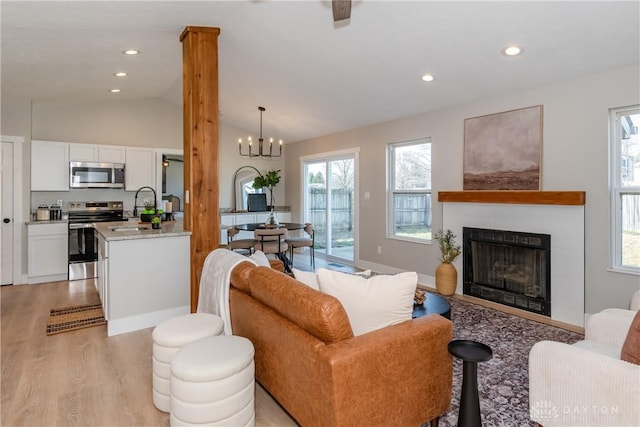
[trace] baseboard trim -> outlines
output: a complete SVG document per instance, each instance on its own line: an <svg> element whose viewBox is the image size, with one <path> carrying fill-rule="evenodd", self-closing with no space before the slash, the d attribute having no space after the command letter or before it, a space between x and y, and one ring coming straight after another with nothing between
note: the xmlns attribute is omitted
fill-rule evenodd
<svg viewBox="0 0 640 427"><path fill-rule="evenodd" d="M109 337L112 336L126 333L148 328L153 327L164 321L174 317L190 313L190 306L186 306L178 307L132 316L122 318L118 319L108 320L107 327L107 333Z"/></svg>

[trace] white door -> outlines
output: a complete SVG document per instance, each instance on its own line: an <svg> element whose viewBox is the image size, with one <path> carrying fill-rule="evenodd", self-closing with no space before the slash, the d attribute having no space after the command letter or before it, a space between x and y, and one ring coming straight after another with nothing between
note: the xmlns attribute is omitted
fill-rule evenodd
<svg viewBox="0 0 640 427"><path fill-rule="evenodd" d="M13 280L13 187L13 144L8 142L2 142L2 147L0 153L1 160L0 165L1 197L1 203L0 207L2 220L0 233L2 242L0 255L1 257L1 285L12 284Z"/></svg>

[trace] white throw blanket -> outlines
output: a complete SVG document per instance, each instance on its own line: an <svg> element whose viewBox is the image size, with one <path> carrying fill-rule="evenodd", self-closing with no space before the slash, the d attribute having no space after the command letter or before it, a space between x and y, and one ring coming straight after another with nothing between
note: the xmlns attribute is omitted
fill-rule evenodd
<svg viewBox="0 0 640 427"><path fill-rule="evenodd" d="M208 313L218 315L224 320L224 335L232 335L229 305L229 298L230 276L231 272L236 265L243 261L247 261L257 265L255 261L250 258L226 249L216 249L209 254L205 260L200 281L199 296L197 312Z"/></svg>

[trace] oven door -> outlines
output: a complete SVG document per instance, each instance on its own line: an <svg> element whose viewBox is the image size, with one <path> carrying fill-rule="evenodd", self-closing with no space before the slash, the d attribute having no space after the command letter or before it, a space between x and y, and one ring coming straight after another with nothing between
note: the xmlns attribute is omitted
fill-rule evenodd
<svg viewBox="0 0 640 427"><path fill-rule="evenodd" d="M69 256L69 280L76 280L96 277L97 269L97 258L98 254L97 247L97 239L95 230L92 224L86 223L70 223L69 226L68 252Z"/></svg>

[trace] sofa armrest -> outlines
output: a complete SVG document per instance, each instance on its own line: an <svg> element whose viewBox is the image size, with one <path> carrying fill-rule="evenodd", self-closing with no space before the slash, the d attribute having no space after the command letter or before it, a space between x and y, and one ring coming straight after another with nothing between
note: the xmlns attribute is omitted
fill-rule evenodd
<svg viewBox="0 0 640 427"><path fill-rule="evenodd" d="M628 310L620 309L606 309L598 313L594 314L589 317L585 331L585 339L613 345L617 347L622 347L636 312Z"/></svg>
<svg viewBox="0 0 640 427"><path fill-rule="evenodd" d="M323 378L322 401L330 403L321 410L326 411L323 417L333 420L330 425L359 425L366 419L368 425L381 425L388 419L406 420L405 425L420 425L445 413L449 408L451 397L452 373L452 360L447 347L452 338L452 322L438 315L431 315L390 326L323 347L319 352L319 376Z"/></svg>
<svg viewBox="0 0 640 427"><path fill-rule="evenodd" d="M271 268L280 272L284 272L284 264L281 260L277 259L269 259L269 261Z"/></svg>
<svg viewBox="0 0 640 427"><path fill-rule="evenodd" d="M529 357L529 400L530 416L532 420L547 427L597 425L601 426L624 425L640 425L640 406L638 400L640 393L640 366L571 345L557 342L541 341L532 346Z"/></svg>

